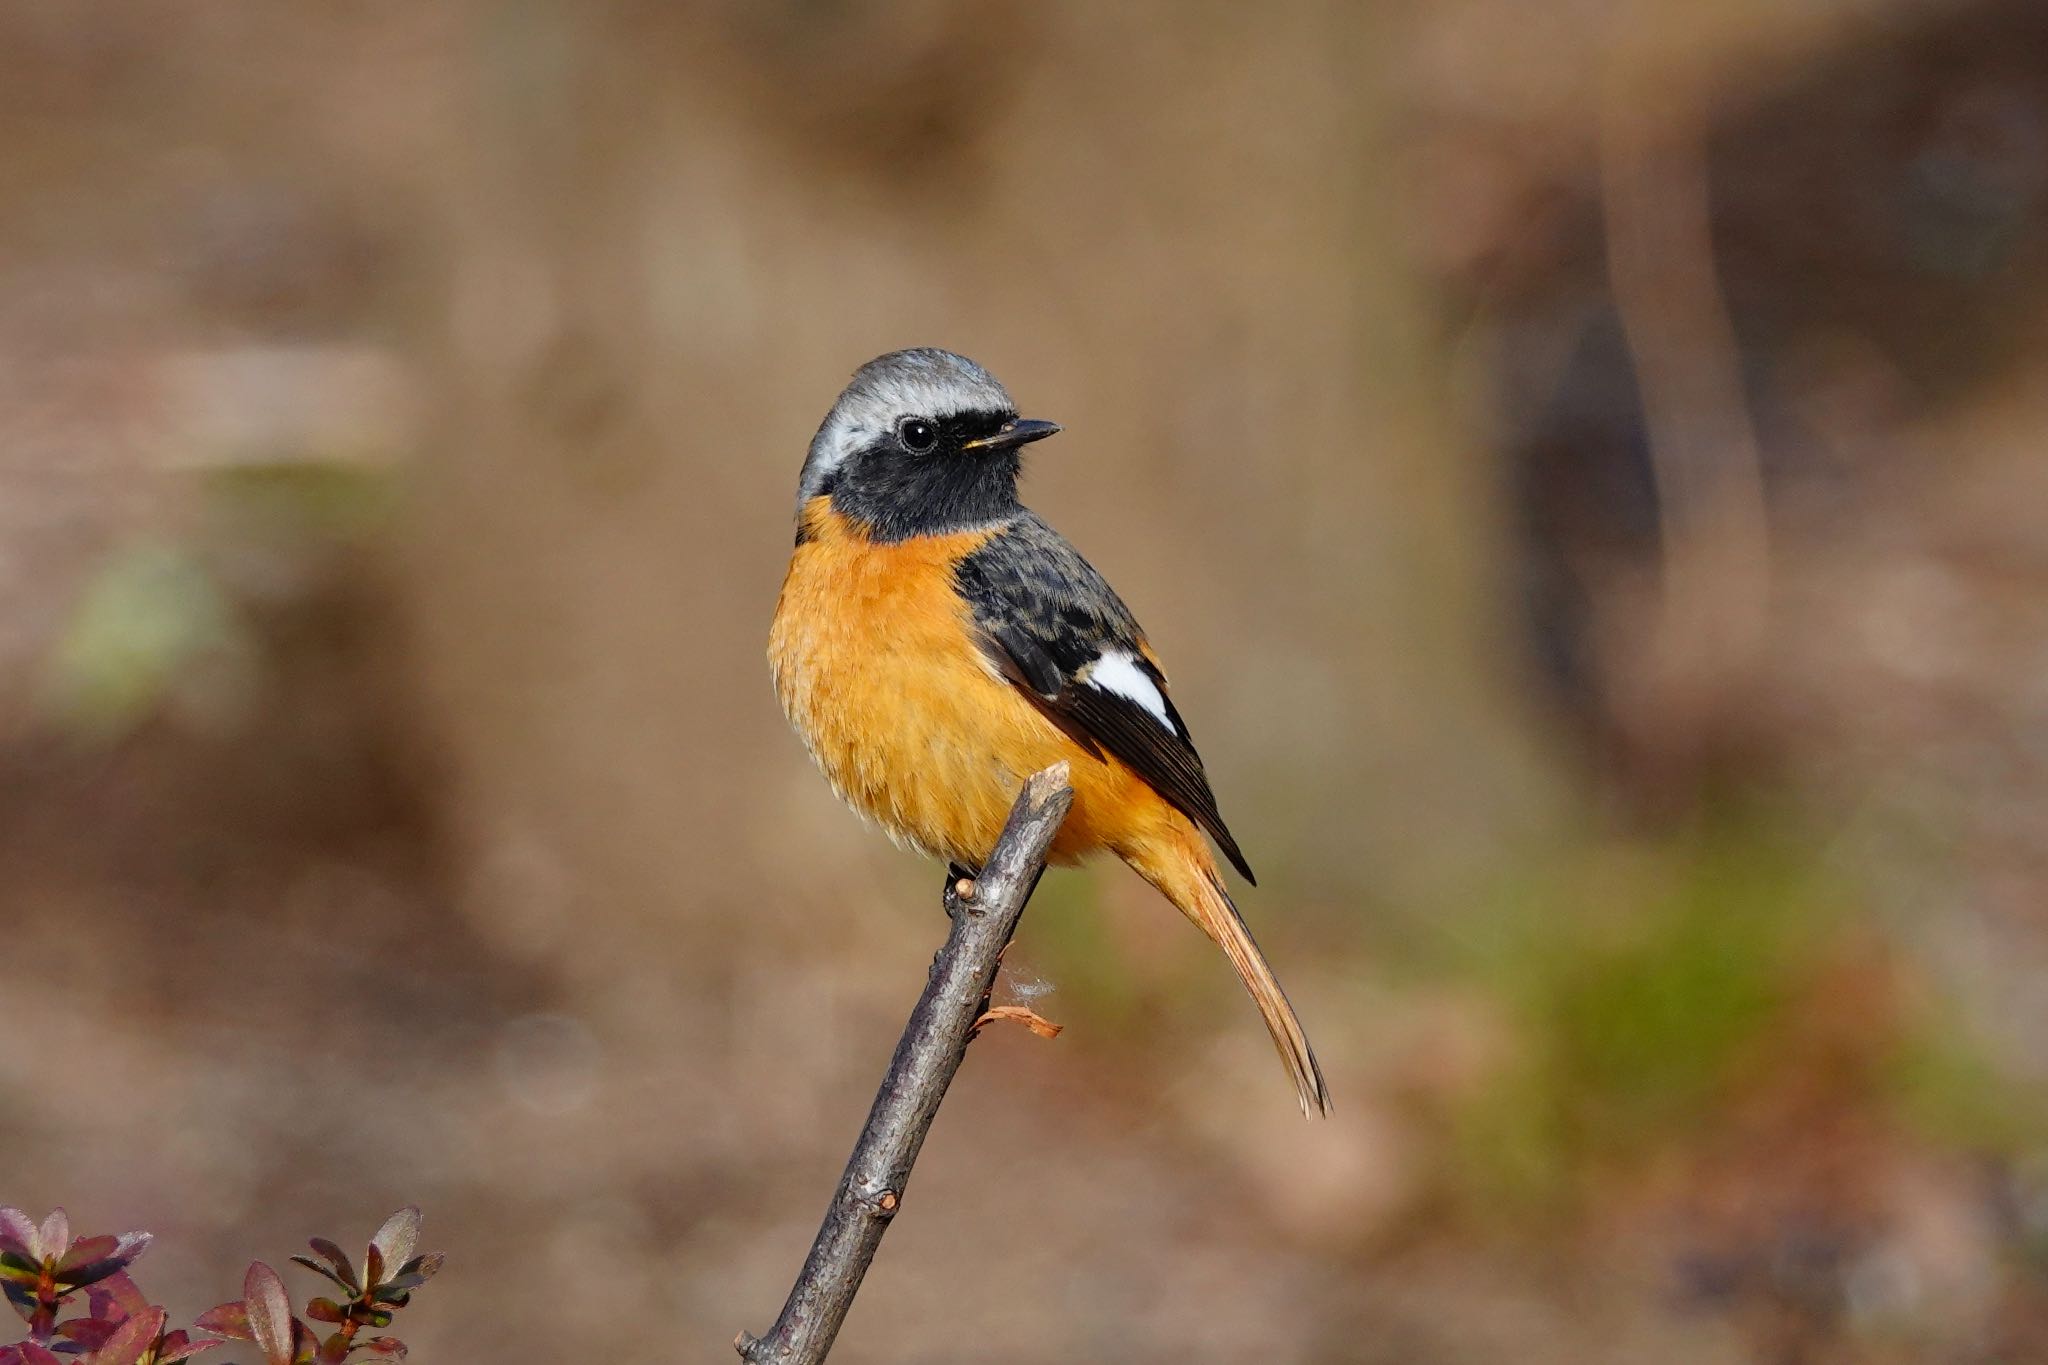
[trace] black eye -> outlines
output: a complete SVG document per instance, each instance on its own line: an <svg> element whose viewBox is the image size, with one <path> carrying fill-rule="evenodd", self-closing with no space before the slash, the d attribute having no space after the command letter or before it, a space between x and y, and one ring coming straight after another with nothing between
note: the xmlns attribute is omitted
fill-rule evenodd
<svg viewBox="0 0 2048 1365"><path fill-rule="evenodd" d="M914 453L927 453L938 444L939 433L935 422L923 417L911 416L900 420L897 425L898 439L905 448Z"/></svg>

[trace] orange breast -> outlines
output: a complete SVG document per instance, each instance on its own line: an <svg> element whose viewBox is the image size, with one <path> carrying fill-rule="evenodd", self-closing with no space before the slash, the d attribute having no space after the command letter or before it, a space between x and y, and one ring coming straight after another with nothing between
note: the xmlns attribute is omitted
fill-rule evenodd
<svg viewBox="0 0 2048 1365"><path fill-rule="evenodd" d="M974 639L969 608L954 590L953 567L991 534L977 531L884 544L869 542L820 498L805 507L806 540L794 553L771 631L769 656L783 708L840 796L899 840L928 854L978 866L992 848L1023 778L1060 759L1072 763L1076 804L1054 847L1054 857L1068 862L1101 848L1120 848L1186 821L1122 764L1089 755L1046 719L984 660Z"/></svg>

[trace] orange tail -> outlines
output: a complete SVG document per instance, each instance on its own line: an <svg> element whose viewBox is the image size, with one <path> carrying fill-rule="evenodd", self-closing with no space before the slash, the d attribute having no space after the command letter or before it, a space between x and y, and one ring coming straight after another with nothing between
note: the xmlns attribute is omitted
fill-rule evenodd
<svg viewBox="0 0 2048 1365"><path fill-rule="evenodd" d="M1225 952L1260 1012L1280 1056L1296 1086L1299 1102L1306 1116L1331 1113L1329 1093L1313 1049L1289 1000L1225 889L1207 847L1194 834L1191 847L1177 841L1163 849L1148 847L1123 852L1126 861L1170 900Z"/></svg>

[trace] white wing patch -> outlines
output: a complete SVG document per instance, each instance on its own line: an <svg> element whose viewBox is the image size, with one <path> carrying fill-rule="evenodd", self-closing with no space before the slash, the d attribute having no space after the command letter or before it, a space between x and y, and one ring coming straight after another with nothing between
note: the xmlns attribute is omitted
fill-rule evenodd
<svg viewBox="0 0 2048 1365"><path fill-rule="evenodd" d="M1169 733L1179 733L1172 721L1164 696L1149 676L1138 665L1136 656L1128 650L1112 649L1106 651L1089 666L1084 684L1114 694L1135 703L1154 716Z"/></svg>

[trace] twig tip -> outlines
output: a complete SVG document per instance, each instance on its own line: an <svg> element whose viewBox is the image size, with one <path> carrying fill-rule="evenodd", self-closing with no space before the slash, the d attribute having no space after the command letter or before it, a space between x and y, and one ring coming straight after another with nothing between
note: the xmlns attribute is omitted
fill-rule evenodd
<svg viewBox="0 0 2048 1365"><path fill-rule="evenodd" d="M1061 760L1035 774L1027 781L1027 793L1032 804L1041 804L1051 799L1061 792L1071 788L1071 768L1068 760Z"/></svg>

